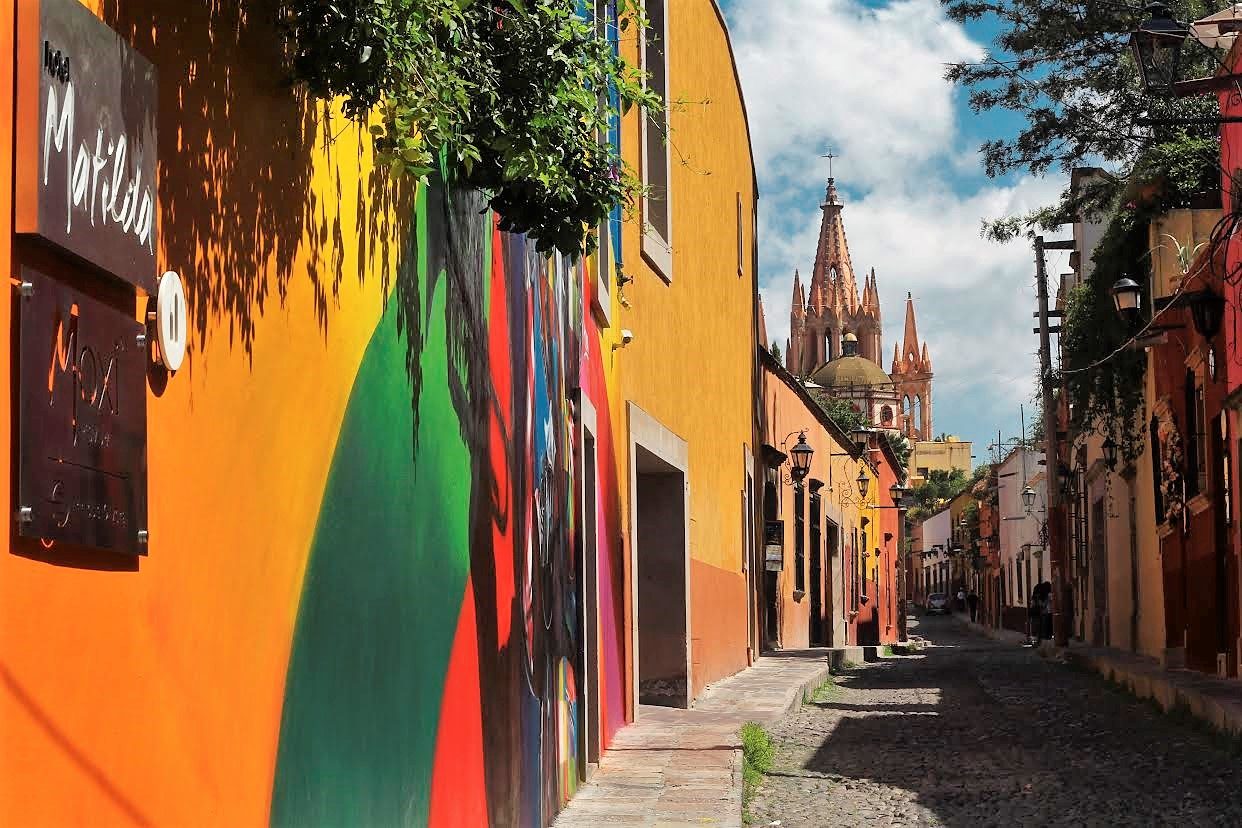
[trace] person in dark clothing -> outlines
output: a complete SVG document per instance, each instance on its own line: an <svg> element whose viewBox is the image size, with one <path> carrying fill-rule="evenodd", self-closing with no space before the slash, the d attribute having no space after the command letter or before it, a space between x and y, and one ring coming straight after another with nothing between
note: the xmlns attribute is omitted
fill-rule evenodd
<svg viewBox="0 0 1242 828"><path fill-rule="evenodd" d="M1050 629L1052 584L1045 581L1036 585L1032 591L1029 609L1029 617L1032 642L1037 645L1045 639L1051 638Z"/></svg>
<svg viewBox="0 0 1242 828"><path fill-rule="evenodd" d="M972 588L966 598L969 609L969 613L971 622L976 622L979 602L979 597L976 591Z"/></svg>
<svg viewBox="0 0 1242 828"><path fill-rule="evenodd" d="M1042 600L1037 586L1032 592L1028 599L1028 646L1036 646L1042 639Z"/></svg>
<svg viewBox="0 0 1242 828"><path fill-rule="evenodd" d="M1042 638L1046 640L1053 640L1052 594L1053 588L1051 582L1045 581L1037 586L1040 591L1043 598L1041 624L1042 634Z"/></svg>

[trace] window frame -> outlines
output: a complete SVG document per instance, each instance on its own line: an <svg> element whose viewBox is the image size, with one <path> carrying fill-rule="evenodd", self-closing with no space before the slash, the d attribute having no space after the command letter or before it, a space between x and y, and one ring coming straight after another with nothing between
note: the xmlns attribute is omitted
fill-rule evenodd
<svg viewBox="0 0 1242 828"><path fill-rule="evenodd" d="M651 78L652 46L651 22L656 18L651 12L652 4L658 4L661 11L659 17L660 29L655 39L662 44L659 55L663 65L663 88L658 90L665 105L658 117L662 119L664 133L659 140L665 175L664 210L667 216L667 237L662 237L649 221L652 200L648 191L653 160L651 156L651 132L655 117L645 106L640 116L641 175L644 192L642 198L642 234L641 253L651 267L667 282L671 283L673 277L672 254L673 243L672 170L671 150L667 138L669 127L669 79L668 16L671 4L666 0L643 0L648 22L641 43L641 63L644 87L650 89Z"/></svg>

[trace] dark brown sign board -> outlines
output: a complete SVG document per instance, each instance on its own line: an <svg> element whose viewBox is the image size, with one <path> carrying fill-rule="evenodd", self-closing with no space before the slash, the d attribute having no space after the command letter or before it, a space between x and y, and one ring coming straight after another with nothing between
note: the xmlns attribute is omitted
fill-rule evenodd
<svg viewBox="0 0 1242 828"><path fill-rule="evenodd" d="M155 237L157 227L156 144L157 82L155 68L77 0L18 0L16 230L20 234L38 237L69 254L150 293L156 280Z"/></svg>
<svg viewBox="0 0 1242 828"><path fill-rule="evenodd" d="M147 553L146 352L138 338L144 329L133 317L29 267L21 268L22 287L18 293L19 351L18 405L19 427L17 524L19 535L133 554Z"/></svg>

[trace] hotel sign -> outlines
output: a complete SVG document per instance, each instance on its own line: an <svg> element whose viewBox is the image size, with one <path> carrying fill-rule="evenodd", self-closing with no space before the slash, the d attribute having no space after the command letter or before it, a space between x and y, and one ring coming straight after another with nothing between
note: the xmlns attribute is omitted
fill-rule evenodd
<svg viewBox="0 0 1242 828"><path fill-rule="evenodd" d="M23 536L101 548L129 554L146 554L146 356L143 327L127 314L28 267L22 267L19 300L19 454L17 527Z"/></svg>
<svg viewBox="0 0 1242 828"><path fill-rule="evenodd" d="M157 86L155 68L77 0L19 0L18 71L18 143L16 232L39 238L67 253L150 293L155 281Z"/></svg>

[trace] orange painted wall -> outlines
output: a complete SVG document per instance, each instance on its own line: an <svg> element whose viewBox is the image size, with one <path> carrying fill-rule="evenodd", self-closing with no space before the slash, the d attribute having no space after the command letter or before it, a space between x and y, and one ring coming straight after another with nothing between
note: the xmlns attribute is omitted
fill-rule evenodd
<svg viewBox="0 0 1242 828"><path fill-rule="evenodd" d="M820 534L826 547L828 540L828 522L837 523L841 532L841 553L834 555L826 553L822 579L824 623L833 633L833 645L842 647L851 633L853 598L849 591L848 563L851 540L863 516L858 504L855 479L859 472L858 452L849 442L826 427L809 402L789 386L795 380L766 356L761 374L763 441L787 454L801 432L805 431L808 443L814 449L807 481L822 482L823 526ZM810 524L809 496L804 529L806 597L795 599L795 495L793 487L782 479L778 483L779 517L784 521L785 535L783 570L777 576L780 644L784 650L808 647L810 630ZM789 473L787 463L778 473L784 478Z"/></svg>
<svg viewBox="0 0 1242 828"><path fill-rule="evenodd" d="M371 187L367 147L358 130L293 104L276 68L261 65L273 32L259 23L222 19L204 4L137 2L104 3L108 21L160 67L161 79L160 193L163 211L159 267L179 270L202 317L196 321L186 365L148 405L151 555L133 563L62 548L43 553L13 538L10 521L3 522L8 554L0 554L0 762L0 825L253 825L267 821L289 648L310 540L353 377L381 313L399 239L386 217L359 207L353 194ZM46 258L30 246L5 244L0 261L11 276L19 262ZM0 20L0 53L11 55L14 21L10 5ZM0 111L12 112L10 64L0 70ZM7 336L0 345L0 372L8 386L12 354ZM0 150L10 159L12 121L0 118ZM0 239L12 240L9 205L0 201ZM100 568L55 565L60 555L89 559ZM333 261L322 254L336 233L344 234ZM0 328L11 330L10 303L0 303ZM9 477L0 480L0 501L12 503ZM0 462L12 468L13 450L6 440ZM10 408L4 406L0 428L10 429ZM164 26L153 32L150 21L157 9ZM0 199L12 193L5 168ZM195 62L211 52L212 64Z"/></svg>

